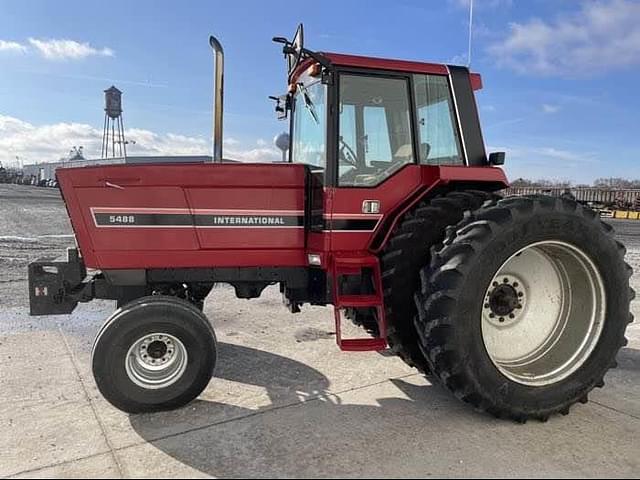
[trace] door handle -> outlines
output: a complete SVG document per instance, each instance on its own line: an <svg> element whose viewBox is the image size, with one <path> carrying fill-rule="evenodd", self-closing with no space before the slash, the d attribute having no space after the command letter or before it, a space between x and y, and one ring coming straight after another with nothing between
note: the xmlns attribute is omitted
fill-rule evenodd
<svg viewBox="0 0 640 480"><path fill-rule="evenodd" d="M131 185L140 183L140 178L111 178L107 179L104 179L105 185L107 187L119 189L124 189L124 185Z"/></svg>
<svg viewBox="0 0 640 480"><path fill-rule="evenodd" d="M109 181L105 181L105 186L108 187L114 188L122 190L124 190L124 187L121 186L110 182Z"/></svg>

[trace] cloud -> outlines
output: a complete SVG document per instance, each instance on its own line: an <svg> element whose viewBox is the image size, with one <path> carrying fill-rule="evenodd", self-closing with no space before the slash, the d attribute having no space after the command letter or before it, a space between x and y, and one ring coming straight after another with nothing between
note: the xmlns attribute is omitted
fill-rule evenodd
<svg viewBox="0 0 640 480"><path fill-rule="evenodd" d="M171 133L163 134L159 134L149 130L136 128L125 129L125 136L127 140L136 142L127 147L128 154L133 155L159 156L172 155L210 155L210 142L206 139L202 137L194 137ZM99 135L101 139L101 131Z"/></svg>
<svg viewBox="0 0 640 480"><path fill-rule="evenodd" d="M27 51L27 47L17 42L13 41L0 40L0 52L5 52L24 53Z"/></svg>
<svg viewBox="0 0 640 480"><path fill-rule="evenodd" d="M65 122L37 126L17 118L0 114L0 162L9 164L14 163L17 155L24 163L49 162L58 161L67 154L72 146L83 146L85 154L88 158L96 158L100 154L102 131L88 124ZM130 128L125 131L127 140L136 142L128 145L127 150L130 155L211 155L211 143L209 138L189 136L174 133L160 134L146 129ZM265 147L255 148L243 148L239 143L230 145L225 140L225 158L249 162L268 162L281 160L281 153L274 148Z"/></svg>
<svg viewBox="0 0 640 480"><path fill-rule="evenodd" d="M560 107L556 105L547 104L543 104L542 107L543 112L548 114L552 114L557 113L560 109Z"/></svg>
<svg viewBox="0 0 640 480"><path fill-rule="evenodd" d="M29 38L29 44L41 55L46 59L53 60L83 59L87 57L93 56L114 57L114 51L109 48L95 48L88 43L81 43L73 40L63 39L41 39Z"/></svg>
<svg viewBox="0 0 640 480"><path fill-rule="evenodd" d="M468 53L464 53L466 54L459 54L455 55L447 60L446 63L450 65L462 65L466 66L468 63Z"/></svg>
<svg viewBox="0 0 640 480"><path fill-rule="evenodd" d="M92 56L113 57L115 54L111 48L96 48L85 42L83 43L67 39L44 39L28 38L28 44L5 40L0 40L0 52L26 53L33 52L38 54L44 58L50 60L77 60L86 58Z"/></svg>
<svg viewBox="0 0 640 480"><path fill-rule="evenodd" d="M246 162L256 162L260 163L265 162L276 162L282 160L282 153L278 150L272 147L259 147L261 148L245 149L233 149L229 148L225 150L224 155L225 158Z"/></svg>
<svg viewBox="0 0 640 480"><path fill-rule="evenodd" d="M512 23L506 37L490 45L488 51L500 65L511 68L521 73L535 73L545 75L558 75L569 76L581 74L602 72L614 68L622 68L640 64L640 2L625 0L609 0L584 3L578 12L570 15L563 15L551 20L534 18L525 23Z"/></svg>

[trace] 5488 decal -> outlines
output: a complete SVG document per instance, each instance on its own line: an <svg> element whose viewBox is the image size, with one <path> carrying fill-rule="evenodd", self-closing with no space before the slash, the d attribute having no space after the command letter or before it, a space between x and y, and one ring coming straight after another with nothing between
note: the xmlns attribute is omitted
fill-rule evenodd
<svg viewBox="0 0 640 480"><path fill-rule="evenodd" d="M133 215L109 215L109 223L112 224L118 225L129 224L134 224L135 222L135 216Z"/></svg>

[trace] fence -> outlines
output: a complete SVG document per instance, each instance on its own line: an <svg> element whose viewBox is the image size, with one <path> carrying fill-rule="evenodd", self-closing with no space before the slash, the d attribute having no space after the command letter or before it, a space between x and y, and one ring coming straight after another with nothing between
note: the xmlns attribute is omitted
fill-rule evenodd
<svg viewBox="0 0 640 480"><path fill-rule="evenodd" d="M577 201L596 205L609 207L630 208L636 210L640 210L640 189L614 189L592 188L569 188L555 187L551 188L539 187L512 187L505 190L504 194L509 196L513 195L517 196L535 194L546 194L556 196L560 196L564 194L571 194Z"/></svg>

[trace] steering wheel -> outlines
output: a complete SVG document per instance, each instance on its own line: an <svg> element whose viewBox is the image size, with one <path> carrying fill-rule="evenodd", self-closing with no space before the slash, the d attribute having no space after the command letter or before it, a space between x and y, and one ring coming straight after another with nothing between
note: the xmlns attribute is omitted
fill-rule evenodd
<svg viewBox="0 0 640 480"><path fill-rule="evenodd" d="M339 138L339 155L341 160L350 165L356 168L358 167L357 155L353 148L347 144L341 135Z"/></svg>

